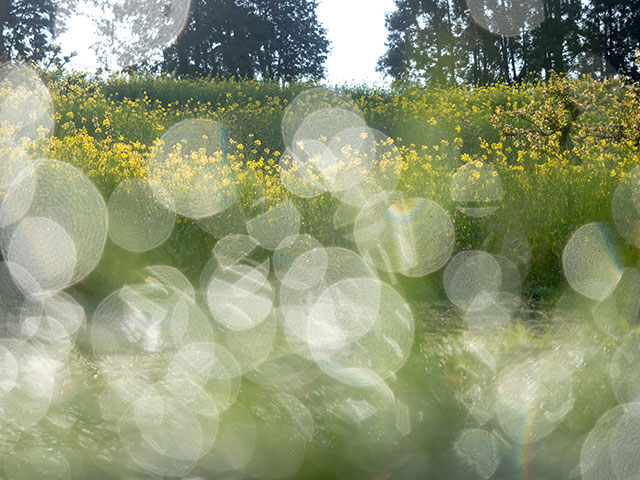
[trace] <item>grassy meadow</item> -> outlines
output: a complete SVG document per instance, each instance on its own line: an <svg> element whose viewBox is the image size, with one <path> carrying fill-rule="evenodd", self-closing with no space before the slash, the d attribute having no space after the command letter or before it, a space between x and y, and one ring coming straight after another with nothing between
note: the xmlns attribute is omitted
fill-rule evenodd
<svg viewBox="0 0 640 480"><path fill-rule="evenodd" d="M356 100L368 125L388 135L393 142L394 160L403 171L397 188L408 195L429 198L440 204L453 216L456 227L456 251L483 248L498 254L506 233L516 232L528 245L530 255L524 293L527 297L546 298L564 289L560 260L561 252L571 234L581 225L596 221L612 221L610 199L621 178L638 164L640 135L638 93L617 80L601 83L589 79L573 80L557 78L548 84L534 83L515 87L502 85L480 88L429 89L410 87L380 92L363 87L344 92ZM328 194L303 202L281 186L277 166L284 148L281 131L282 116L288 104L310 85L279 86L271 83L220 81L178 81L168 78L137 78L95 82L67 76L53 85L56 116L54 136L45 153L51 158L68 162L87 174L106 197L123 178L146 176L146 161L157 141L169 127L185 119L211 118L229 128L229 156L242 186L242 206L246 209L262 196L273 204L290 197L305 214L307 231L330 244L343 244L344 238L328 220L337 206ZM456 210L449 185L458 168L471 162L490 165L498 172L505 192L496 213L478 220ZM193 257L211 247L194 252L194 246L212 242L212 238L197 238L200 232L185 219L161 254L175 250L174 262L188 261L183 268L206 260ZM181 235L194 235L184 242Z"/></svg>
<svg viewBox="0 0 640 480"><path fill-rule="evenodd" d="M55 189L55 181L37 179L34 193L3 181L0 241L5 260L0 306L7 320L0 345L0 443L0 478L206 478L521 479L622 478L637 470L638 397L640 278L637 269L640 142L640 90L619 78L603 82L552 76L549 81L484 87L426 88L408 84L387 90L356 87L335 90L333 100L363 118L368 130L353 134L364 143L376 138L374 195L351 179L361 173L362 152L336 140L346 160L323 183L296 164L292 149L319 148L322 163L326 138L313 144L290 133L296 128L329 128L326 118L304 123L321 101L295 102L315 85L240 81L133 77L96 80L79 75L46 76L44 80L52 99L52 133L29 144L20 155L63 162L43 167L54 180L63 171L91 181L108 207L115 204L119 185L144 185L171 176L153 195L176 195L153 215L176 211L162 241L152 248L125 249L114 233L115 225L150 214L134 208L138 197L127 197L118 221L109 209L109 237L84 276L61 258L52 267L45 260L70 247L80 262L95 231L80 226L76 237L49 220L47 206L26 206L13 218L11 208L50 186L52 199L73 209L93 194L72 200ZM173 132L184 121L217 126L214 154L166 148ZM180 200L202 199L190 185L217 185L205 194L214 214L180 214ZM53 383L20 371L20 357L45 361ZM147 327L140 336L121 320L133 315ZM236 284L245 305L225 305ZM292 248L280 243L286 234L306 236ZM319 293L303 298L325 274L327 283ZM49 290L32 287L31 278L54 286ZM33 258L46 264L21 274ZM384 211L392 215L381 228L377 222ZM178 171L188 188L172 184ZM1 145L6 159L17 147ZM105 211L100 201L86 211ZM233 186L232 200L219 195ZM0 91L0 106L12 93ZM15 268L10 259L28 262Z"/></svg>

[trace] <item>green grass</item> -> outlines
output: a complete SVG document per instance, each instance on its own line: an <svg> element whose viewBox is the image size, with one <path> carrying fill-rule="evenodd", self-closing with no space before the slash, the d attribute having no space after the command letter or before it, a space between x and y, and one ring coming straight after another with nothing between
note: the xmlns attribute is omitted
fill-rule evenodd
<svg viewBox="0 0 640 480"><path fill-rule="evenodd" d="M268 411L283 392L298 399L313 419L313 430L299 467L290 472L293 479L480 478L495 466L494 478L580 478L581 446L605 411L633 399L637 388L630 374L638 368L634 353L640 307L636 297L621 300L609 318L622 334L610 337L595 323L593 310L600 304L569 289L563 271L562 254L576 229L590 222L608 222L607 247L620 247L620 267L636 268L637 249L618 235L611 214L611 198L621 179L639 165L637 90L618 79L602 84L586 79L555 78L547 84L497 85L484 88L427 89L414 86L381 90L359 87L343 90L357 102L369 126L383 131L395 140L394 158L403 168L398 184L400 192L436 201L450 217L455 229L454 254L478 249L512 261L510 292L481 314L453 306L446 293L444 268L418 278L378 271L377 276L400 294L413 314L414 340L404 367L370 387L349 386L325 375L311 364L308 383L276 382L279 364L243 375L237 400L262 421L274 421L273 435L260 443L259 461L284 463L296 446L281 446L309 425L277 436L291 415L269 418ZM52 145L39 145L40 152L67 161L89 175L106 199L121 178L144 176L150 148L170 127L186 118L212 118L229 128L228 154L235 156L241 178L239 201L219 226L221 233L209 234L194 221L180 217L168 242L142 255L129 252L108 241L99 264L88 278L68 290L88 316L62 361L59 386L45 419L24 429L4 417L0 398L0 477L35 478L69 467L71 478L115 478L137 474L121 444L119 424L102 420L101 396L112 381L113 369L153 384L161 380L175 351L125 353L108 357L92 350L93 313L104 298L122 286L150 282L143 268L153 264L175 266L195 289L191 307L204 313L198 341L214 340L230 347L229 332L211 318L201 274L223 234L244 232L244 222L289 198L301 214L301 232L314 236L324 247L337 246L357 251L348 226L337 228L332 221L339 202L327 192L313 199L298 198L281 186L275 166L284 147L279 127L287 104L312 85L138 77L100 81L70 76L51 83L57 118ZM452 198L450 183L457 169L470 162L492 166L505 192L494 213L478 218L467 215ZM273 351L291 354L280 320ZM273 263L273 252L258 248L247 261ZM304 357L292 355L297 361L287 366L301 377L308 374ZM157 280L153 294L161 299L177 293ZM491 440L466 449L463 433ZM272 271L268 275L277 303L282 286ZM199 463L190 474L208 479L214 474ZM171 317L176 335L181 334L183 309ZM489 319L486 330L469 326L479 319ZM627 444L640 441L632 428ZM44 351L59 352L54 341ZM217 393L215 381L204 390ZM581 114L572 117L572 101ZM583 258L587 266L601 259Z"/></svg>

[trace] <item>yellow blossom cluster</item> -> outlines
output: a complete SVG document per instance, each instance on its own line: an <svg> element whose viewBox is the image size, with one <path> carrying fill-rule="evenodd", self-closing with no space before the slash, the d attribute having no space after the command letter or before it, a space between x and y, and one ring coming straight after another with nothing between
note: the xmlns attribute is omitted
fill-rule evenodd
<svg viewBox="0 0 640 480"><path fill-rule="evenodd" d="M498 84L480 88L458 87L448 89L416 87L344 91L345 104L338 107L358 108L369 126L385 134L375 157L375 183L438 202L453 215L459 248L478 246L487 227L518 228L533 244L547 248L545 237L560 245L575 227L588 221L610 219L610 197L621 179L640 162L640 139L637 135L638 92L616 80L600 82L587 78L576 79L554 78L549 81L515 86ZM106 195L124 178L148 176L148 163L163 135L175 124L186 119L212 119L228 128L229 138L224 139L217 160L228 165L216 178L200 177L199 181L221 182L222 187L232 182L242 206L247 209L263 198L270 207L285 199L292 199L308 218L332 217L337 200L328 194L302 200L286 189L280 174L280 164L287 161L281 130L286 109L300 93L313 86L298 84L283 86L266 82L219 80L180 81L168 78L118 78L106 81L92 81L82 77L67 77L51 85L56 114L53 138L38 147L40 154L72 163L86 173ZM496 212L478 221L460 213L452 194L452 179L459 170L470 163L479 169L487 165L502 189ZM341 158L331 175L355 174L364 178L372 160L364 158L356 147L341 145ZM193 165L213 160L195 152L185 158L174 151L170 162ZM317 166L323 159L311 157L302 176L310 181L320 181ZM181 172L183 182L198 171ZM176 189L181 177L175 175L169 180ZM489 182L485 186L495 192L498 184ZM298 117L309 112L293 110ZM482 192L474 192L474 198L482 198ZM318 225L307 223L309 231ZM471 175L480 178L480 169Z"/></svg>

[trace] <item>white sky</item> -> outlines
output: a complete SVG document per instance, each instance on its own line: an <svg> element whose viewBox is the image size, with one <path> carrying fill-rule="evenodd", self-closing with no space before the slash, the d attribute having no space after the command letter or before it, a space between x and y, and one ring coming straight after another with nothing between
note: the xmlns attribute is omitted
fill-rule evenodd
<svg viewBox="0 0 640 480"><path fill-rule="evenodd" d="M331 42L332 48L326 64L327 70L327 82L333 84L350 83L378 83L382 81L382 76L374 71L379 57L384 53L387 34L385 26L385 13L393 10L394 0L320 0L317 13L320 21L327 30L328 37Z"/></svg>
<svg viewBox="0 0 640 480"><path fill-rule="evenodd" d="M365 83L369 85L383 83L383 77L375 71L377 60L384 53L387 34L385 27L385 14L394 8L394 0L319 0L318 11L319 20L327 30L327 36L331 43L331 49L326 63L328 84L360 84ZM59 38L65 55L75 51L79 53L68 66L78 70L95 70L98 65L90 46L96 39L87 21L79 15L69 23L69 31Z"/></svg>

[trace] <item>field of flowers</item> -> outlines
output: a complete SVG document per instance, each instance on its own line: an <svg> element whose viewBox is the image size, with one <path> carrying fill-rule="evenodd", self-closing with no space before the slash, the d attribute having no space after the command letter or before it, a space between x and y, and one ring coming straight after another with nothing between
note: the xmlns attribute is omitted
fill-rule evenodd
<svg viewBox="0 0 640 480"><path fill-rule="evenodd" d="M617 77L605 82L552 75L548 82L469 88L326 89L314 85L137 77L92 80L80 75L39 77L26 67L2 68L0 92L0 463L0 478L313 478L582 479L626 478L639 470L640 424L640 336L640 274L637 267L640 239L640 90Z"/></svg>
<svg viewBox="0 0 640 480"><path fill-rule="evenodd" d="M515 233L529 244L530 263L524 289L529 296L545 296L561 288L563 280L559 256L570 235L581 225L594 221L612 221L610 199L621 178L639 163L640 128L638 92L625 87L620 79L602 83L587 79L569 80L557 77L547 85L540 83L514 87L499 85L473 90L466 88L435 90L411 88L389 91L356 90L348 92L358 104L369 126L386 134L393 143L393 159L402 171L398 188L405 193L435 200L455 217L457 250L487 247L498 253L507 233ZM48 149L49 157L71 163L89 176L107 197L123 178L146 176L146 162L156 142L169 127L185 119L202 118L215 119L230 130L229 157L242 188L242 204L245 209L262 197L275 204L285 198L299 199L283 188L278 173L280 157L285 148L281 133L281 120L288 103L309 86L298 85L282 88L275 84L223 81L177 81L170 79L120 79L102 83L71 77L62 79L52 87L56 108L56 132ZM504 190L494 214L479 219L458 213L451 192L451 178L464 164L488 165L497 171ZM341 244L343 240L329 220L337 204L328 195L297 203L306 216L309 232L331 243ZM193 264L193 242L178 241L180 233L198 235L188 224L178 228L171 247L177 252L180 244L188 244L190 252L178 251L174 261L186 260L185 268Z"/></svg>

